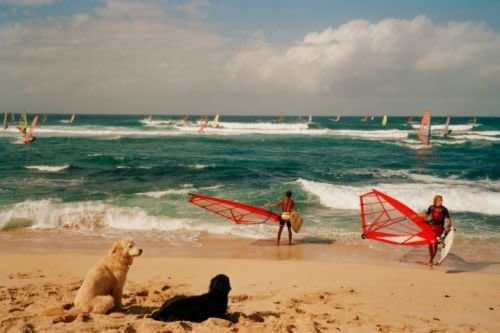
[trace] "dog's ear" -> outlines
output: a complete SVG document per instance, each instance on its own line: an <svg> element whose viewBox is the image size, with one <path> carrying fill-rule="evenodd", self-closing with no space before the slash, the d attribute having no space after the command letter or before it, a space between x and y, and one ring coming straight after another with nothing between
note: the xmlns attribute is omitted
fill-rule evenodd
<svg viewBox="0 0 500 333"><path fill-rule="evenodd" d="M121 241L116 241L113 245L110 252L112 254L114 254L122 250L122 246Z"/></svg>

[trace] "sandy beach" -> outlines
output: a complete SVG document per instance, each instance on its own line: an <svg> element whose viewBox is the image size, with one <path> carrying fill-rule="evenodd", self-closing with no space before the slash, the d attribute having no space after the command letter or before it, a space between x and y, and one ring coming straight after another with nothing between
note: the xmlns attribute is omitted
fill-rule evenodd
<svg viewBox="0 0 500 333"><path fill-rule="evenodd" d="M53 234L26 233L3 233L2 251L0 257L0 332L294 332L500 332L500 280L497 273L446 269L442 267L428 268L423 265L406 265L378 262L372 263L351 261L340 255L338 260L311 259L314 253L324 252L341 254L348 250L338 245L297 243L291 246L274 247L270 242L262 241L263 246L253 246L230 239L208 241L196 250L184 252L169 252L170 247L157 242L136 240L145 252L131 265L124 291L124 308L106 315L61 313L57 315L44 315L48 309L63 309L71 304L86 272L107 252L113 239L60 237L58 242ZM232 287L229 297L229 320L211 319L201 323L179 322L162 323L150 318L150 314L166 300L178 294L192 295L206 293L210 279L220 273L228 274ZM255 252L251 255L239 256L239 251L246 246ZM231 246L238 250L231 255ZM200 253L213 253L206 257Z"/></svg>

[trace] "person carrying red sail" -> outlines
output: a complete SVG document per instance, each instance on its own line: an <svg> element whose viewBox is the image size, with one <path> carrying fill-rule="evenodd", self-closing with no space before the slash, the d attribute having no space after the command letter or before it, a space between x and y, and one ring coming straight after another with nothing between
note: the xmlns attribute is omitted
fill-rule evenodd
<svg viewBox="0 0 500 333"><path fill-rule="evenodd" d="M435 255L436 256L438 244L440 239L444 236L451 230L451 226L452 222L449 213L448 209L442 205L443 201L443 197L440 195L435 195L432 205L428 207L427 211L425 212L426 216L426 222L430 225L433 230L437 240L429 245L429 266L432 266Z"/></svg>
<svg viewBox="0 0 500 333"><path fill-rule="evenodd" d="M281 206L282 211L280 217L279 228L277 236L277 244L279 247L282 232L285 224L286 223L288 231L289 245L293 244L292 243L292 236L290 216L292 211L296 209L295 202L291 199L292 193L289 189L285 194L285 198L277 200L274 204L266 205L266 207L276 207Z"/></svg>

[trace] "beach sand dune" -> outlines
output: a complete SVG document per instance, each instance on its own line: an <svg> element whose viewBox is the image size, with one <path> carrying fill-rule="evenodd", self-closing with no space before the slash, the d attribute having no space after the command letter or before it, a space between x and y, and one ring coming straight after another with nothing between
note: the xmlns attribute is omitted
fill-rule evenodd
<svg viewBox="0 0 500 333"><path fill-rule="evenodd" d="M0 254L0 332L260 332L500 332L500 280L497 275L474 272L448 273L438 268L373 265L316 261L213 258L178 258L148 257L138 258L130 270L123 297L124 309L106 314L73 314L69 308L88 268L100 258L96 255L56 254L11 254ZM167 299L178 294L198 294L206 292L210 279L220 272L230 276L232 289L229 295L229 320L213 318L201 323L183 322L158 322L150 318L150 314ZM59 309L57 316L44 314L51 309Z"/></svg>

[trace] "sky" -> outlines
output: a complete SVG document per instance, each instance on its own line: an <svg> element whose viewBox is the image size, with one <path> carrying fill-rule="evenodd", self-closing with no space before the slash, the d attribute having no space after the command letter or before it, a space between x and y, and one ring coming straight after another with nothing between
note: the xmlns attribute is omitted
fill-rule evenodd
<svg viewBox="0 0 500 333"><path fill-rule="evenodd" d="M436 115L476 116L500 116L500 1L473 0L407 1L385 0L275 0L195 0L191 1L163 0L134 1L130 0L0 0L0 112L121 114L262 115L418 115L428 108Z"/></svg>

